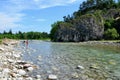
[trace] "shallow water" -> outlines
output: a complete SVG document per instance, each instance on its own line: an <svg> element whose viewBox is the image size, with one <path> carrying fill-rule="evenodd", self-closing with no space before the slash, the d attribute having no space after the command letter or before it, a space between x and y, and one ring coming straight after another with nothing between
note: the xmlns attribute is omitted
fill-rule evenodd
<svg viewBox="0 0 120 80"><path fill-rule="evenodd" d="M78 43L58 43L48 42L38 41L32 40L34 41L29 41L29 44L27 49L26 47L23 57L23 59L27 61L30 61L39 66L39 69L33 71L33 74L29 74L33 76L38 74L41 75L42 79L45 80L49 74L53 74L57 75L59 80L108 80L120 80L120 48L118 47L99 45L82 44ZM79 65L80 65L84 67L86 69L77 69L75 68Z"/></svg>

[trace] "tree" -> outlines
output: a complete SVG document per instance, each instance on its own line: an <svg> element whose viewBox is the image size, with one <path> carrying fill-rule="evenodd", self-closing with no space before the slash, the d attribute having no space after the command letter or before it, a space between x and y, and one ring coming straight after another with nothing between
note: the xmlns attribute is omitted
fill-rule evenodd
<svg viewBox="0 0 120 80"><path fill-rule="evenodd" d="M108 20L106 20L104 24L104 30L107 31L105 30L109 29L113 28L114 24L114 20L112 19Z"/></svg>
<svg viewBox="0 0 120 80"><path fill-rule="evenodd" d="M7 34L8 33L4 30L3 34Z"/></svg>
<svg viewBox="0 0 120 80"><path fill-rule="evenodd" d="M114 28L106 30L104 34L104 38L107 39L112 40L113 38L113 40L118 38L119 36L119 34L118 34L116 29Z"/></svg>
<svg viewBox="0 0 120 80"><path fill-rule="evenodd" d="M12 30L10 29L8 33L8 34L12 35Z"/></svg>
<svg viewBox="0 0 120 80"><path fill-rule="evenodd" d="M54 39L55 35L55 33L56 33L60 24L61 22L62 24L62 21L58 21L56 22L51 25L52 27L51 31L50 32L50 37L53 42L55 38Z"/></svg>

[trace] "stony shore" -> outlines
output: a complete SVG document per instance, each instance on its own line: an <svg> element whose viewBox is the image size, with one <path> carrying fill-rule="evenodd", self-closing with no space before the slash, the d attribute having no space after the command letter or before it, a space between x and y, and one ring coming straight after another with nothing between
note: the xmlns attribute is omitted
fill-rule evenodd
<svg viewBox="0 0 120 80"><path fill-rule="evenodd" d="M3 40L2 44L0 44L0 80L40 80L40 75L36 75L35 77L31 77L27 74L33 71L32 70L36 69L38 67L34 65L30 62L23 61L21 58L23 54L22 53L20 50L16 50L15 47L17 47L19 43L19 41L13 40L5 40L7 39Z"/></svg>

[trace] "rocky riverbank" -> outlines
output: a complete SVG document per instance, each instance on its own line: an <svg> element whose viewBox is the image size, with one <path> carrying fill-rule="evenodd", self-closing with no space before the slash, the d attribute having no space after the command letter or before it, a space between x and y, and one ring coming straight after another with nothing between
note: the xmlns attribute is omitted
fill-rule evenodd
<svg viewBox="0 0 120 80"><path fill-rule="evenodd" d="M0 46L0 60L1 58L0 63L0 80L40 80L40 75L37 75L34 77L29 76L28 73L32 72L33 70L37 68L37 66L36 66L30 62L23 61L22 58L21 60L23 54L22 53L20 50L15 49L15 47L17 47L19 43L19 41L13 40L7 40L9 39L5 40L7 39L3 40L1 45Z"/></svg>

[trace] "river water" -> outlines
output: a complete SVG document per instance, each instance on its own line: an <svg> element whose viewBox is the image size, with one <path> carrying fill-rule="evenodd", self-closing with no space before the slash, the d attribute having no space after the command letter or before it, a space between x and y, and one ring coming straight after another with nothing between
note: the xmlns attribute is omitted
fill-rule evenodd
<svg viewBox="0 0 120 80"><path fill-rule="evenodd" d="M34 70L32 74L29 74L32 76L39 75L37 74L41 75L42 80L46 80L48 75L51 74L53 74L57 76L58 78L58 80L120 80L120 47L108 45L107 46L103 45L97 45L99 44L93 45L89 44L71 43L61 43L47 42L35 40L31 40L33 41L29 41L29 43L28 47L24 52L23 59L26 61L34 62L32 63L39 66L39 69L35 70ZM83 67L85 69L77 69L77 67L78 65Z"/></svg>

